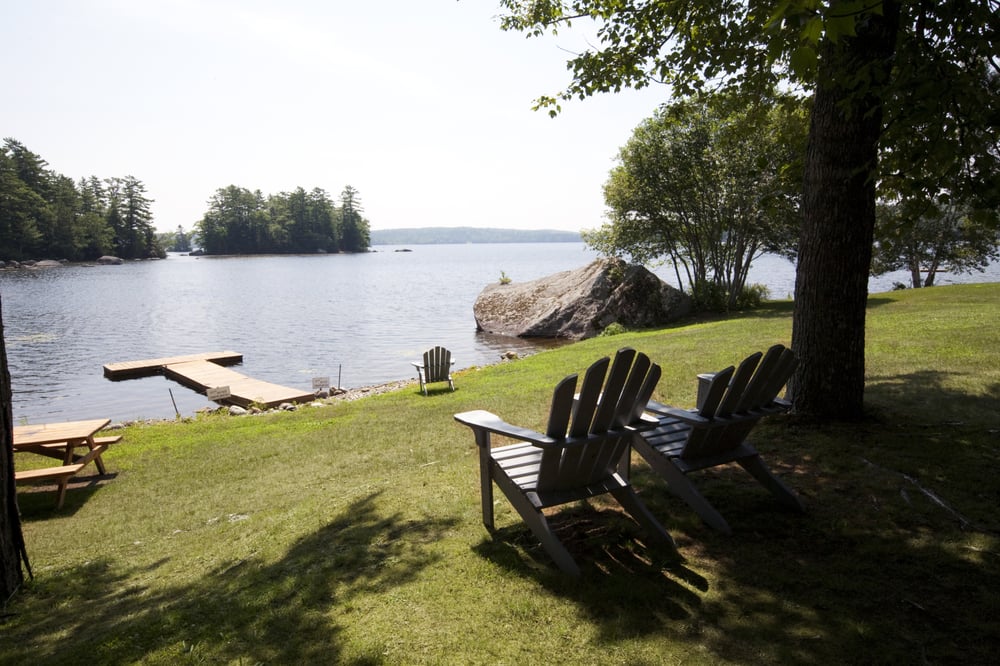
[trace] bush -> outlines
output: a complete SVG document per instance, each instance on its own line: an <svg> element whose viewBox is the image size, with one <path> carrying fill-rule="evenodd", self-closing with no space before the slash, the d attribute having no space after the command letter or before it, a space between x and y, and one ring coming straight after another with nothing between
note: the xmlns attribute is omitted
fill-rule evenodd
<svg viewBox="0 0 1000 666"><path fill-rule="evenodd" d="M760 307L764 301L768 299L770 295L769 289L764 284L754 284L750 285L745 285L736 300L736 309L754 309Z"/></svg>
<svg viewBox="0 0 1000 666"><path fill-rule="evenodd" d="M617 322L612 322L601 331L598 337L608 337L622 334L628 332L625 326Z"/></svg>
<svg viewBox="0 0 1000 666"><path fill-rule="evenodd" d="M735 300L733 306L729 306L729 293L721 285L710 282L696 284L692 289L691 295L695 311L704 312L727 312L732 309L739 310L754 309L760 307L770 294L769 290L766 286L761 284L745 285Z"/></svg>

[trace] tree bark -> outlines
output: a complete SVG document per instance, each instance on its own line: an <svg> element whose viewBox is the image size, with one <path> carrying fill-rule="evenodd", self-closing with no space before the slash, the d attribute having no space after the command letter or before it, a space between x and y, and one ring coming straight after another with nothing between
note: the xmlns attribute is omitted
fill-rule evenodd
<svg viewBox="0 0 1000 666"><path fill-rule="evenodd" d="M0 437L2 441L0 445L0 603L5 603L16 591L23 582L22 558L27 567L28 562L22 533L14 480L12 394L3 330L2 314L0 314Z"/></svg>
<svg viewBox="0 0 1000 666"><path fill-rule="evenodd" d="M825 45L821 52L819 83L815 92L804 175L803 218L796 275L792 346L800 362L790 386L795 413L820 419L855 420L863 416L865 365L865 320L875 218L875 177L882 120L882 88L890 75L898 22L898 9L887 1L885 16L869 18L854 37Z"/></svg>

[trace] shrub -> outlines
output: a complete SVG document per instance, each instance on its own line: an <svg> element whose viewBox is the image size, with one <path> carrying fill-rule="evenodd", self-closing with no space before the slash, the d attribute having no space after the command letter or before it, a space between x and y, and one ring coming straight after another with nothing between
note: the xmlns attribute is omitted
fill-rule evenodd
<svg viewBox="0 0 1000 666"><path fill-rule="evenodd" d="M598 337L607 337L622 334L628 332L625 326L617 322L612 322L601 331Z"/></svg>

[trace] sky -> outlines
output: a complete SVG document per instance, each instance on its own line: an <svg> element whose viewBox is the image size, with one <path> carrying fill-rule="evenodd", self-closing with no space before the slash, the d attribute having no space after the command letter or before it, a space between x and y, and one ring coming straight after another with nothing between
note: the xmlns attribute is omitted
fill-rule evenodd
<svg viewBox="0 0 1000 666"><path fill-rule="evenodd" d="M336 202L347 184L356 189L372 229L453 226L575 230L598 228L604 221L603 184L633 129L668 98L661 86L564 102L558 118L531 108L536 97L557 94L571 81L565 62L595 37L577 29L537 38L499 30L497 0L0 0L0 137L16 139L48 162L49 168L70 178L134 176L145 184L158 230L191 229L207 210L207 202L218 189L233 185L268 194L320 187Z"/></svg>

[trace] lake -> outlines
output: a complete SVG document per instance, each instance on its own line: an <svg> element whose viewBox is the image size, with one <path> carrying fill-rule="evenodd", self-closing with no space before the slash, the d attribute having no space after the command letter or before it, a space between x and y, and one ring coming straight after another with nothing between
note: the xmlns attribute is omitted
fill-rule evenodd
<svg viewBox="0 0 1000 666"><path fill-rule="evenodd" d="M457 369L496 362L505 351L532 352L551 343L477 333L472 307L483 287L499 280L502 272L517 283L585 265L598 256L580 243L415 245L405 252L394 246L374 246L375 252L357 255L225 257L170 256L167 260L130 262L119 266L78 266L0 271L0 282L15 424L103 417L118 421L146 418L174 418L174 403L183 416L213 404L203 396L161 376L114 382L103 378L103 364L228 349L244 354L243 364L234 368L252 377L299 389L311 389L313 377L329 377L331 385L352 388L416 377L411 364L425 349L438 343L452 350ZM793 293L794 266L775 256L756 261L749 281L767 285L773 298L787 298ZM939 281L1000 281L1000 268L993 266L990 273L967 276L940 276ZM872 281L871 292L890 290L894 281L906 281L906 274L893 274ZM657 272L669 282L669 272L661 268Z"/></svg>

